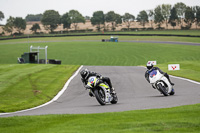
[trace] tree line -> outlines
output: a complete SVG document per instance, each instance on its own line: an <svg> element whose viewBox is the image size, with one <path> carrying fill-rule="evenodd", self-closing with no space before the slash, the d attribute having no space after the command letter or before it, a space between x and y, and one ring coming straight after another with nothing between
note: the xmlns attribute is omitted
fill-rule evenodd
<svg viewBox="0 0 200 133"><path fill-rule="evenodd" d="M200 24L200 6L189 7L180 1L173 6L169 4L165 4L159 5L154 9L150 10L144 10L140 11L137 17L129 13L125 13L123 16L113 11L109 11L105 15L103 11L95 11L91 17L87 17L89 16L84 17L81 13L76 10L71 10L62 15L60 15L58 11L52 10L47 10L42 14L33 15L31 14L27 15L25 19L18 17L15 18L10 16L7 22L3 28L4 31L12 34L13 30L16 29L20 35L26 28L26 22L31 21L41 21L42 25L44 26L45 30L52 32L61 24L63 25L63 29L70 29L72 24L75 28L76 31L78 27L78 23L84 23L88 20L90 20L92 25L96 26L97 30L102 31L100 30L107 31L110 27L112 31L115 31L116 27L123 22L126 24L127 30L129 30L132 23L136 21L145 28L146 23L150 23L153 30L153 23L155 23L158 29L163 27L160 26L165 23L167 30L169 24L174 27L178 25L183 29L190 29L192 24L195 23L197 28ZM40 26L37 23L32 26L30 30L31 30L35 33L40 30ZM0 22L4 18L4 14L0 10ZM111 23L111 27L106 26L105 22Z"/></svg>

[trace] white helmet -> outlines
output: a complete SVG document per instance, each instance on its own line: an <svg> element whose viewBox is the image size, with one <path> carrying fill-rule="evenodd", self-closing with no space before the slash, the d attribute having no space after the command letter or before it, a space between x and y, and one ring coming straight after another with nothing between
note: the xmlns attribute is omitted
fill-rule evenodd
<svg viewBox="0 0 200 133"><path fill-rule="evenodd" d="M153 63L149 61L148 60L146 67L148 68L146 69L150 69L149 70L153 68Z"/></svg>

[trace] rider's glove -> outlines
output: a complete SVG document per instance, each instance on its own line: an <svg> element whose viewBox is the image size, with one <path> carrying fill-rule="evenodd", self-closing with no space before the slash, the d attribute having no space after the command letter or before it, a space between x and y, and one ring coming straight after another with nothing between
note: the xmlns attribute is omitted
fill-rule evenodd
<svg viewBox="0 0 200 133"><path fill-rule="evenodd" d="M102 76L98 74L96 77L100 79L102 78Z"/></svg>

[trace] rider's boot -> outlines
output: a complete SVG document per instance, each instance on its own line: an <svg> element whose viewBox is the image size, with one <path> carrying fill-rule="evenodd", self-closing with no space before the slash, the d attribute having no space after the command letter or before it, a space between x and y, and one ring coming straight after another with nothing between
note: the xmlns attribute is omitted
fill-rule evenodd
<svg viewBox="0 0 200 133"><path fill-rule="evenodd" d="M111 95L112 94L116 94L114 87L113 86L110 90Z"/></svg>
<svg viewBox="0 0 200 133"><path fill-rule="evenodd" d="M171 82L171 81L168 74L166 72L164 75L168 80L173 87L175 84Z"/></svg>

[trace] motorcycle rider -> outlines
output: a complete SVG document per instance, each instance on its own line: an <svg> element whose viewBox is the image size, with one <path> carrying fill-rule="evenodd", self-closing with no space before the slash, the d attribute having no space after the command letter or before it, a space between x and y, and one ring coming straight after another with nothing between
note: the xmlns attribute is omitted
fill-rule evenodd
<svg viewBox="0 0 200 133"><path fill-rule="evenodd" d="M157 70L166 77L172 86L174 86L174 82L173 84L169 78L169 75L168 74L164 72L160 69L157 67L153 67L153 63L149 62L147 62L146 68L147 66L147 71L145 73L145 77L148 82L150 82L149 79L149 75L152 70ZM153 88L155 89L154 86Z"/></svg>
<svg viewBox="0 0 200 133"><path fill-rule="evenodd" d="M110 88L111 94L115 94L114 88L113 88L111 83L110 78L106 77L103 77L99 74L95 72L92 72L87 69L83 69L80 73L81 77L81 81L83 82L84 86L84 88L87 84L89 77L94 76L95 76L100 79L104 82L108 83L108 84ZM92 98L93 94L90 92L89 93L89 94Z"/></svg>

